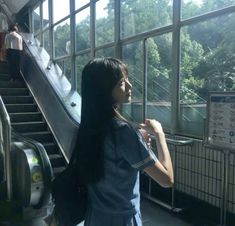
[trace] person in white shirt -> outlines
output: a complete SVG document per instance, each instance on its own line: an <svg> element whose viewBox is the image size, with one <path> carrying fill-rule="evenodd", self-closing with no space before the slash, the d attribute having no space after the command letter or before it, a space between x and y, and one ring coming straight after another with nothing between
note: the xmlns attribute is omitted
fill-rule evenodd
<svg viewBox="0 0 235 226"><path fill-rule="evenodd" d="M23 44L22 37L19 33L18 35L18 29L16 25L11 25L9 28L9 33L6 35L5 39L6 57L9 64L9 72L12 81L16 80L20 80L21 77L20 72L20 58L21 52L23 49Z"/></svg>

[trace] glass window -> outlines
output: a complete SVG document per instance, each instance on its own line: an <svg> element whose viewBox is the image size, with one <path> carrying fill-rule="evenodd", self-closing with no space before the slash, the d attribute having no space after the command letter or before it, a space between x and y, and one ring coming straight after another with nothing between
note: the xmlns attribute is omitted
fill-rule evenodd
<svg viewBox="0 0 235 226"><path fill-rule="evenodd" d="M33 32L34 34L39 32L40 30L40 25L41 17L40 12L40 8L39 6L37 7L33 10L32 16L33 22Z"/></svg>
<svg viewBox="0 0 235 226"><path fill-rule="evenodd" d="M49 13L48 4L48 0L45 0L42 5L43 13L43 28L45 28L45 27L49 26Z"/></svg>
<svg viewBox="0 0 235 226"><path fill-rule="evenodd" d="M83 1L79 0L75 0L75 10L76 10L89 3L91 1L89 0L81 0Z"/></svg>
<svg viewBox="0 0 235 226"><path fill-rule="evenodd" d="M63 0L57 1L59 0L54 0L53 3L53 21L54 23L69 15L70 11L70 0Z"/></svg>
<svg viewBox="0 0 235 226"><path fill-rule="evenodd" d="M96 24L95 28L96 36L95 34L96 42L96 46L98 46L109 43L114 41L114 0L98 0L100 1L96 2Z"/></svg>
<svg viewBox="0 0 235 226"><path fill-rule="evenodd" d="M203 134L203 120L206 116L206 104L208 93L208 91L235 91L235 56L234 54L235 50L234 39L235 31L231 28L235 26L235 14L230 14L225 16L209 20L189 26L185 27L181 30L181 80L180 95L181 117L181 131L199 136Z"/></svg>
<svg viewBox="0 0 235 226"><path fill-rule="evenodd" d="M208 1L198 0L182 0L182 18L185 19L198 15L206 13L226 7L230 6L235 5L235 0L212 0Z"/></svg>
<svg viewBox="0 0 235 226"><path fill-rule="evenodd" d="M68 55L69 53L70 34L70 21L68 18L67 20L55 26L53 30L54 34L54 40L55 56L56 58L62 56Z"/></svg>
<svg viewBox="0 0 235 226"><path fill-rule="evenodd" d="M61 73L67 77L67 78L70 82L71 84L71 77L72 79L71 72L71 62L70 58L66 58L68 59L63 59L62 61L58 61L57 64L60 68L61 69Z"/></svg>
<svg viewBox="0 0 235 226"><path fill-rule="evenodd" d="M172 70L171 66L172 58L171 60L172 52L172 34L166 34L152 38L149 38L146 43L147 53L147 99L146 118L154 118L161 122L163 126L169 128L171 120L171 74Z"/></svg>
<svg viewBox="0 0 235 226"><path fill-rule="evenodd" d="M143 109L143 69L142 64L143 66L142 58L143 60L142 42L136 42L123 46L123 61L127 64L128 68L128 73L129 73L128 77L132 85L132 100L130 104L124 104L122 109L125 117L131 120L139 122L142 122L143 118L143 113L142 115Z"/></svg>
<svg viewBox="0 0 235 226"><path fill-rule="evenodd" d="M76 57L76 65L77 81L77 89L78 93L81 93L81 76L83 67L86 65L91 58L90 57L90 53L85 53L87 54L83 54Z"/></svg>
<svg viewBox="0 0 235 226"><path fill-rule="evenodd" d="M109 47L111 48L107 48L101 49L95 52L95 56L98 57L114 57L115 55L115 51L113 47Z"/></svg>
<svg viewBox="0 0 235 226"><path fill-rule="evenodd" d="M43 45L45 49L48 53L49 55L50 53L50 49L49 34L49 30L48 30L44 32L43 35Z"/></svg>
<svg viewBox="0 0 235 226"><path fill-rule="evenodd" d="M128 0L121 0L121 37L125 37L148 31L157 28L172 24L173 4L173 0L164 0L160 1L152 0L144 0L140 1Z"/></svg>
<svg viewBox="0 0 235 226"><path fill-rule="evenodd" d="M87 7L87 8L83 10L76 14L76 26L75 31L76 29L76 51L78 51L86 49L90 47L90 7Z"/></svg>

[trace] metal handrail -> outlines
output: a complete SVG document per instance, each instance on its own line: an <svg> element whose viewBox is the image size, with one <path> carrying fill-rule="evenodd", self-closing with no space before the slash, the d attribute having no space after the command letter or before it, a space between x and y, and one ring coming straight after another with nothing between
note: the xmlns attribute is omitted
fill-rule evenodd
<svg viewBox="0 0 235 226"><path fill-rule="evenodd" d="M6 181L7 191L7 197L8 201L10 201L12 197L12 189L11 170L10 149L11 147L11 125L10 118L4 104L2 99L0 95L0 120L2 123L3 144L4 156L4 176Z"/></svg>

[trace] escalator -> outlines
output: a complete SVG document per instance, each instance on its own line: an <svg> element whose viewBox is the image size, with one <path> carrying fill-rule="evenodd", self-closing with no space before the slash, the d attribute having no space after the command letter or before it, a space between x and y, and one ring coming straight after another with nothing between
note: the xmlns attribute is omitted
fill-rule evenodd
<svg viewBox="0 0 235 226"><path fill-rule="evenodd" d="M44 118L25 83L23 79L21 78L15 81L11 81L11 79L8 74L8 64L5 62L0 62L0 95L2 98L8 113L10 117L11 125L14 130L24 136L32 139L41 143L44 147L47 153L55 176L59 173L64 169L66 165L66 161L64 157L59 150L59 148L55 141L51 132Z"/></svg>

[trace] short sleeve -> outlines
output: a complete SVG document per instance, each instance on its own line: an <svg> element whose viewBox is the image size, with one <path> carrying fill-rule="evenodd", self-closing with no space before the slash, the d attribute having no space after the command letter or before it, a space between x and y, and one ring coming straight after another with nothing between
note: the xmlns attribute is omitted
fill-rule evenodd
<svg viewBox="0 0 235 226"><path fill-rule="evenodd" d="M120 149L121 154L126 161L134 168L141 170L155 163L157 159L155 155L150 148L149 150L145 141L143 137L138 130L133 129L132 127L127 124L119 128L116 132L116 144Z"/></svg>

